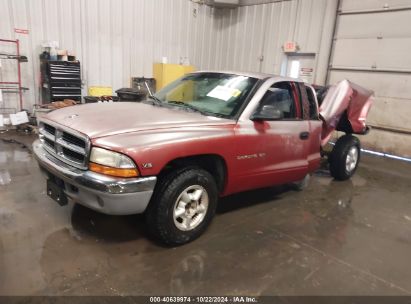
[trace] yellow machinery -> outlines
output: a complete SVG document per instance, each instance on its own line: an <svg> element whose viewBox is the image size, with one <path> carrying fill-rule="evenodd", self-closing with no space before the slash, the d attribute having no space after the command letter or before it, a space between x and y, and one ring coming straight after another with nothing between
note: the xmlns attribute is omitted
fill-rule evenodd
<svg viewBox="0 0 411 304"><path fill-rule="evenodd" d="M113 92L112 87L98 86L93 86L88 88L88 95L90 96L94 96L98 97L103 96L112 96L113 94Z"/></svg>
<svg viewBox="0 0 411 304"><path fill-rule="evenodd" d="M157 91L161 89L168 84L186 74L194 71L195 67L193 66L174 64L154 63L153 67L153 71L154 77L156 81L156 89Z"/></svg>

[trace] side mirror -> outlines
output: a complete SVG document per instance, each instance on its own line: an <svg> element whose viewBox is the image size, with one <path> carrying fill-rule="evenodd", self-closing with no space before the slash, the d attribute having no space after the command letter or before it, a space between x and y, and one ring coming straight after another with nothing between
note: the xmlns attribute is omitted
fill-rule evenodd
<svg viewBox="0 0 411 304"><path fill-rule="evenodd" d="M279 120L283 118L283 112L276 107L271 105L264 105L264 106L251 116L251 120L254 121L262 121Z"/></svg>

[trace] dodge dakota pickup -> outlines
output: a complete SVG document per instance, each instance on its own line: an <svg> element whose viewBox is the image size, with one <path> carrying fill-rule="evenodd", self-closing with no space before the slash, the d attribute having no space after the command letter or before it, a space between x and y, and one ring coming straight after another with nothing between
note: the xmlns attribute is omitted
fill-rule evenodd
<svg viewBox="0 0 411 304"><path fill-rule="evenodd" d="M248 190L301 181L318 168L322 156L328 156L331 175L338 180L349 179L356 170L360 157L360 141L352 134L365 134L368 130L365 120L373 100L372 92L345 80L331 87L319 108L314 88L300 80L258 73L216 72L194 72L177 80L142 102L122 102L78 105L50 112L39 124L39 139L33 143L34 154L47 179L47 194L62 206L71 201L106 214L121 215L144 213L149 233L167 245L180 245L193 240L203 233L213 218L219 197ZM333 150L327 154L322 148L328 142L334 130L345 132L335 143Z"/></svg>

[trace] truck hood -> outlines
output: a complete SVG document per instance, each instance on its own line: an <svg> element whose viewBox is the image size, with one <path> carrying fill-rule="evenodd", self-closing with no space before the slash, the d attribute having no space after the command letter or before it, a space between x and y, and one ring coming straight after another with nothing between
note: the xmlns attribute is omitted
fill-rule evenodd
<svg viewBox="0 0 411 304"><path fill-rule="evenodd" d="M325 98L320 107L319 111L320 117L323 122L322 134L321 137L323 146L328 142L334 130L341 131L348 133L363 134L367 133L366 119L370 109L374 101L373 91L364 88L347 80L343 80L335 85L330 87Z"/></svg>
<svg viewBox="0 0 411 304"><path fill-rule="evenodd" d="M161 107L142 103L128 102L118 102L114 103L101 103L87 104L63 108L49 113L46 118L60 124L80 132L86 135L91 139L125 133L159 129L209 125L218 125L233 124L233 121L226 119L202 115L202 114L178 109Z"/></svg>

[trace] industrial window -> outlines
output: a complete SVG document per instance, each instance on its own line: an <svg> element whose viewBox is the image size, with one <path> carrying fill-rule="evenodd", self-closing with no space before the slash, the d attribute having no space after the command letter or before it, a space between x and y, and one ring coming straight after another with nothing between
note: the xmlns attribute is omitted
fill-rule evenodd
<svg viewBox="0 0 411 304"><path fill-rule="evenodd" d="M273 107L281 112L281 117L284 119L297 119L296 110L296 103L294 99L293 89L290 84L291 83L285 82L275 83L271 88L269 88L263 97L260 104L260 108L268 105Z"/></svg>

